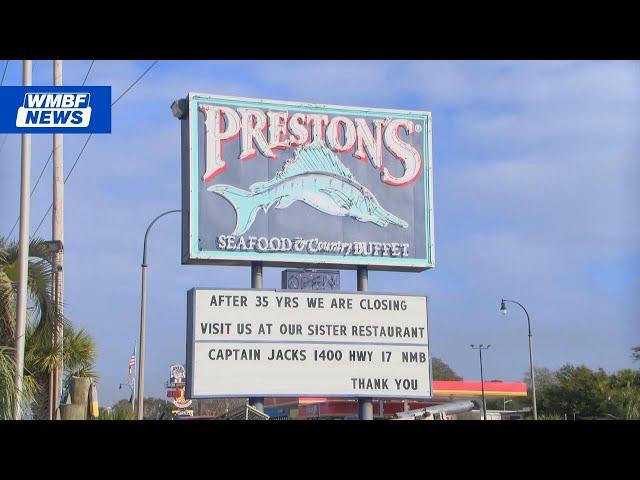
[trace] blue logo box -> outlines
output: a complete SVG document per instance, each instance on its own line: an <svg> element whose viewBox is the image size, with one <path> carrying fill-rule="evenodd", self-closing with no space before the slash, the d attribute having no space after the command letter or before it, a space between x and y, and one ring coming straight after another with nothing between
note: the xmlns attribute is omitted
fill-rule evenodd
<svg viewBox="0 0 640 480"><path fill-rule="evenodd" d="M12 86L0 87L0 133L28 133L41 134L61 133L66 134L111 133L111 86L48 86Z"/></svg>

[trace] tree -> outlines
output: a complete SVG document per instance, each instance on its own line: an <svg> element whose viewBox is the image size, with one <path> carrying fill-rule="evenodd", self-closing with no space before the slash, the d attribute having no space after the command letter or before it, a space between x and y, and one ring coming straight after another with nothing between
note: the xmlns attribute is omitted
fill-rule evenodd
<svg viewBox="0 0 640 480"><path fill-rule="evenodd" d="M629 369L623 369L612 375L609 380L609 394L607 397L608 415L612 418L629 420L632 419L640 419L640 371Z"/></svg>
<svg viewBox="0 0 640 480"><path fill-rule="evenodd" d="M162 419L167 420L173 417L172 411L176 408L173 403L164 399L148 397L144 399L144 403L143 418L146 419L157 420Z"/></svg>
<svg viewBox="0 0 640 480"><path fill-rule="evenodd" d="M601 369L594 371L584 366L575 366L566 364L554 373L555 380L540 392L538 400L539 410L549 414L553 413L565 414L572 419L574 415L578 418L602 418L606 416L610 407L607 403L609 388L609 378L605 371Z"/></svg>
<svg viewBox="0 0 640 480"><path fill-rule="evenodd" d="M225 398L223 399L197 399L193 400L193 408L197 416L209 416L216 417L247 403L249 399L243 398Z"/></svg>
<svg viewBox="0 0 640 480"><path fill-rule="evenodd" d="M0 237L0 393L0 418L12 418L14 402L19 401L24 412L29 406L35 419L48 418L49 388L50 374L61 356L64 362L66 379L72 375L97 378L93 368L96 356L95 343L88 333L82 330L77 331L70 322L57 311L51 294L53 269L51 256L47 247L40 238L32 240L29 247L27 295L28 299L27 322L25 330L24 380L22 398L18 399L14 398L13 384L15 373L14 355L16 310L18 281L18 244ZM53 342L54 332L58 319L63 321L63 348L61 353L59 346Z"/></svg>
<svg viewBox="0 0 640 480"><path fill-rule="evenodd" d="M174 405L170 402L160 398L148 397L144 397L144 409L143 418L146 420L168 420L173 418L172 410L175 409ZM101 407L99 419L104 420L134 420L137 418L133 409L131 403L128 399L122 399L117 402L109 409Z"/></svg>
<svg viewBox="0 0 640 480"><path fill-rule="evenodd" d="M455 373L445 362L440 359L436 357L432 357L431 361L432 367L432 372L433 380L454 381L458 381L462 380L462 377Z"/></svg>
<svg viewBox="0 0 640 480"><path fill-rule="evenodd" d="M632 348L632 357L634 361L640 361L640 346L637 346Z"/></svg>

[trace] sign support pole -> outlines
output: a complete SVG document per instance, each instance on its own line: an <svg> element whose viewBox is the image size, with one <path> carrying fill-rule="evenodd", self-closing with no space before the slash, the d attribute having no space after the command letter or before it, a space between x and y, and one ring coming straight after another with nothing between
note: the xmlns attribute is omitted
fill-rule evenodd
<svg viewBox="0 0 640 480"><path fill-rule="evenodd" d="M358 404L359 420L373 420L373 404L371 398L358 398ZM357 269L357 290L360 292L364 292L368 290L368 270L367 266L359 266Z"/></svg>
<svg viewBox="0 0 640 480"><path fill-rule="evenodd" d="M259 289L263 288L263 266L262 262L251 262L251 288ZM264 412L264 397L250 397L249 400L249 404L261 412Z"/></svg>
<svg viewBox="0 0 640 480"><path fill-rule="evenodd" d="M29 239L30 197L31 145L31 134L22 134L21 157L21 186L20 209L18 272L18 293L16 313L15 335L15 359L16 371L14 387L14 395L13 416L14 420L20 420L22 415L22 401L23 379L27 298ZM23 60L23 86L32 86L32 60Z"/></svg>

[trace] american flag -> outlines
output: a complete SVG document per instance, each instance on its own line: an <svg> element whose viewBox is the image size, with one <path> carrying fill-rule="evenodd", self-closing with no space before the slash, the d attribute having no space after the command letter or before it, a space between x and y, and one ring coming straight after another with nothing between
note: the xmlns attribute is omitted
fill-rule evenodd
<svg viewBox="0 0 640 480"><path fill-rule="evenodd" d="M133 353L131 356L129 360L128 368L128 372L129 376L131 376L135 368L136 361L135 348L134 349Z"/></svg>

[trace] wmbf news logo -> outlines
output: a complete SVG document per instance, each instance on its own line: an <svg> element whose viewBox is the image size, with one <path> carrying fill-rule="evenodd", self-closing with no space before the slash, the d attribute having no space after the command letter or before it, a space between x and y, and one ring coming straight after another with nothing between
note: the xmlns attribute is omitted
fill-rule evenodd
<svg viewBox="0 0 640 480"><path fill-rule="evenodd" d="M0 87L0 132L5 133L111 133L111 87L75 87L71 86L41 87Z"/></svg>
<svg viewBox="0 0 640 480"><path fill-rule="evenodd" d="M90 123L91 116L90 93L33 93L25 94L23 106L18 109L16 120L16 127L51 127L56 126L60 127L77 128L87 127Z"/></svg>

